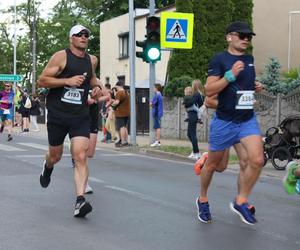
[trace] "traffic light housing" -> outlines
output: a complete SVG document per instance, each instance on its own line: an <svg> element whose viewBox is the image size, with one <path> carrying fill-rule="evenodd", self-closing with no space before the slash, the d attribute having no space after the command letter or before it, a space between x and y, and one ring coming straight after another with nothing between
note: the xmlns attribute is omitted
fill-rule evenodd
<svg viewBox="0 0 300 250"><path fill-rule="evenodd" d="M149 62L147 58L146 51L147 40L142 40L144 41L136 41L136 46L138 47L140 47L144 50L140 51L137 51L136 53L136 57L142 58L143 61L148 63Z"/></svg>
<svg viewBox="0 0 300 250"><path fill-rule="evenodd" d="M161 55L160 36L160 18L155 16L151 16L147 18L146 32L147 30L146 37L146 55L149 62L155 63L155 62L160 60L161 59Z"/></svg>

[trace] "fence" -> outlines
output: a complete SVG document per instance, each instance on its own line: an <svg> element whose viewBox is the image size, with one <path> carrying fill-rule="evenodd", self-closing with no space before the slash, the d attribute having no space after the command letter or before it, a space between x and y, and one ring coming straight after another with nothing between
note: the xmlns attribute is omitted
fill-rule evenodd
<svg viewBox="0 0 300 250"><path fill-rule="evenodd" d="M300 114L300 87L291 94L284 96L275 96L266 92L262 92L256 95L257 104L255 105L255 109L262 133L264 134L266 130L270 127L278 125L284 118L291 114ZM182 104L182 98L170 98L164 97L164 115L162 121L162 136L166 138L187 139L187 122L184 121L186 117L186 112L184 107ZM213 110L208 110L208 118L205 120L203 125L198 125L197 132L198 140L203 141L207 141L209 130L210 119L213 112Z"/></svg>

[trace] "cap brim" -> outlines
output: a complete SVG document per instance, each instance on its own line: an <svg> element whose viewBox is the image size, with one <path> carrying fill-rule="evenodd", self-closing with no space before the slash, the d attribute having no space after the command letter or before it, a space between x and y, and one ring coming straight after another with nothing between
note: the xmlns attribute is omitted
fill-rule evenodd
<svg viewBox="0 0 300 250"><path fill-rule="evenodd" d="M253 31L246 29L248 30L236 30L235 32L247 34L250 34L254 36L256 35Z"/></svg>

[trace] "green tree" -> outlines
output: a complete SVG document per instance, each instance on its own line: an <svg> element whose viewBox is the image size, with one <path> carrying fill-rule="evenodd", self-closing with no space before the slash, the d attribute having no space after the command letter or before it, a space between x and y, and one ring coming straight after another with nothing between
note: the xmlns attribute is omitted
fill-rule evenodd
<svg viewBox="0 0 300 250"><path fill-rule="evenodd" d="M225 31L228 24L230 23L233 10L233 3L229 0L201 0L203 1L193 0L188 1L180 0L176 0L176 8L178 12L194 12L194 25L193 50L174 50L168 66L169 78L171 80L182 75L188 75L193 78L199 78L204 82L206 78L208 65L210 59L216 52L221 51L226 47L225 36Z"/></svg>

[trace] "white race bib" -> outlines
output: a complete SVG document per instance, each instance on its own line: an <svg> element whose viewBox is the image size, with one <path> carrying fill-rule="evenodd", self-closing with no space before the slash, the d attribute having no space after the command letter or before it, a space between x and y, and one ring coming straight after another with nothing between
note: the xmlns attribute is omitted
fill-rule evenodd
<svg viewBox="0 0 300 250"><path fill-rule="evenodd" d="M237 94L236 101L236 105L235 109L253 109L253 105L255 100L254 97L254 92L256 91L252 91L240 90L235 93Z"/></svg>
<svg viewBox="0 0 300 250"><path fill-rule="evenodd" d="M68 103L76 104L77 105L81 105L82 103L82 98L84 91L84 89L78 89L74 87L64 87L63 94L61 98L61 101Z"/></svg>

